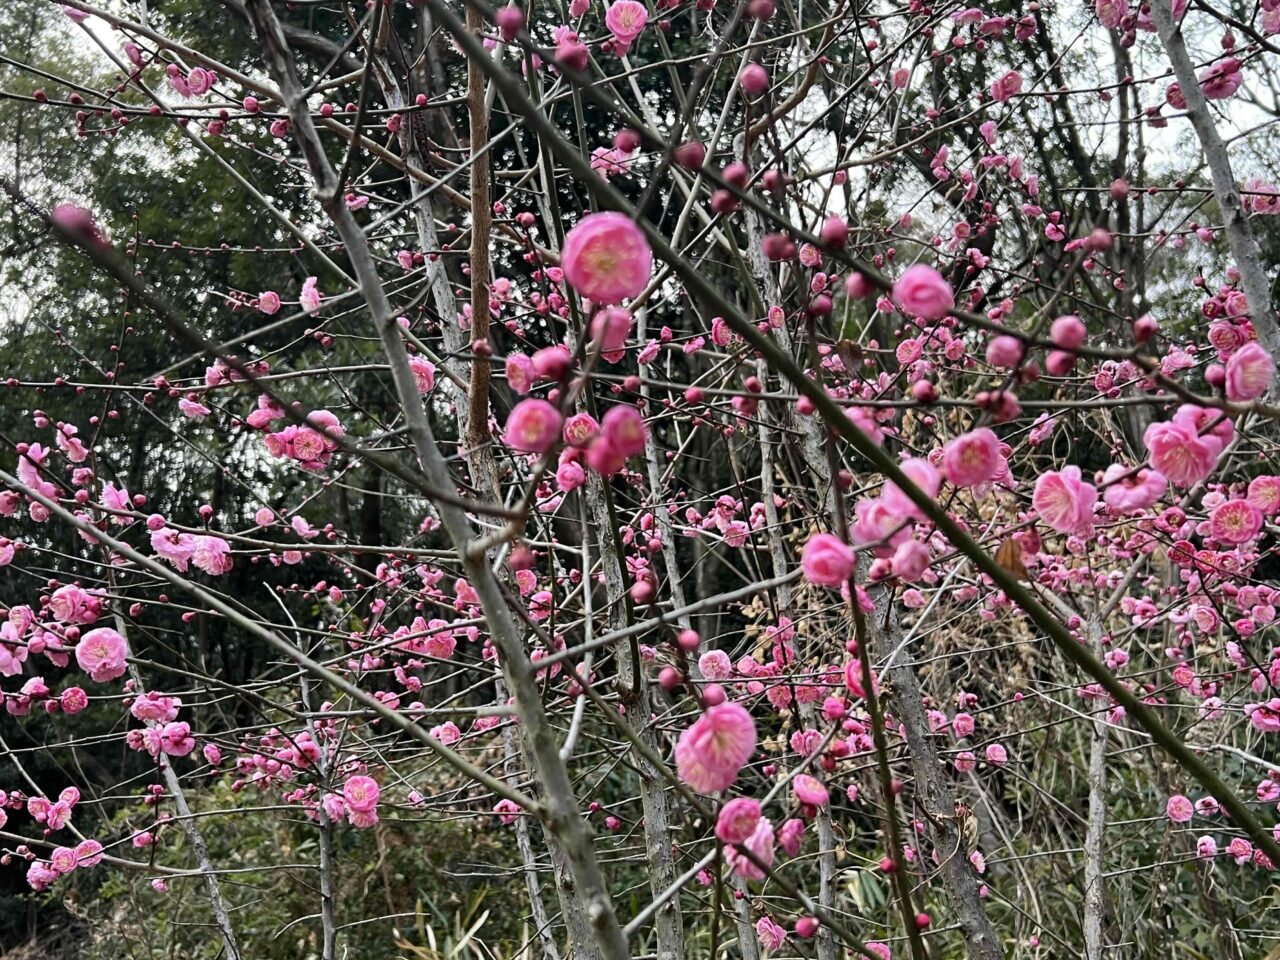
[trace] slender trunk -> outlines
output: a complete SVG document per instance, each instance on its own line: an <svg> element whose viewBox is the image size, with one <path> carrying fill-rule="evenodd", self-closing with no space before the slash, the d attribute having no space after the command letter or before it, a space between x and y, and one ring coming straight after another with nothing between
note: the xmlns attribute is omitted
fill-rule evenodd
<svg viewBox="0 0 1280 960"><path fill-rule="evenodd" d="M490 196L489 125L485 72L473 57L468 57L467 99L470 128L470 160L472 221L470 259L471 309L471 334L473 341L488 341L490 316L490 245L492 225L492 212ZM465 442L469 450L488 444L490 362L485 356L477 355L471 359ZM467 27L479 35L485 24L478 8L468 5L466 9Z"/></svg>
<svg viewBox="0 0 1280 960"><path fill-rule="evenodd" d="M183 830L204 880L214 920L222 939L226 960L239 960L242 956L214 865L203 837L198 828L180 780L169 761L168 756L162 753L159 758L159 765L166 787L172 798ZM129 673L139 695L146 691L143 679L136 666L129 664ZM123 618L117 615L114 619L116 630L128 640L128 627ZM151 720L145 722L149 728L159 726L157 721Z"/></svg>
<svg viewBox="0 0 1280 960"><path fill-rule="evenodd" d="M522 815L517 817L514 827L529 899L531 916L541 943L545 960L560 960L560 955L541 892L536 855L533 848L528 818ZM504 775L513 788L518 784L522 768L522 760L513 726L509 722L503 725L503 757ZM499 674L495 682L497 702L502 703L507 699L506 689Z"/></svg>
<svg viewBox="0 0 1280 960"><path fill-rule="evenodd" d="M1083 928L1085 943L1085 960L1103 960L1107 948L1104 937L1105 899L1105 887L1103 867L1103 845L1106 826L1106 758L1109 728L1102 716L1094 717L1092 725L1088 779L1089 790L1087 828L1084 850L1085 856L1084 879L1084 909Z"/></svg>
<svg viewBox="0 0 1280 960"><path fill-rule="evenodd" d="M773 440L766 419L762 414L758 430L761 458L761 490L765 513L773 574L775 578L784 575L788 568L788 558L781 538L782 526L774 496L774 479ZM819 844L819 906L830 912L835 904L835 879L837 868L835 853L835 836L829 804L818 808L816 820ZM816 938L818 960L837 960L839 950L831 930L824 926L819 928ZM777 589L777 607L780 616L795 619L790 586L782 583ZM812 703L805 701L799 704L800 715L806 726L816 727L816 715ZM763 382L766 374L765 365L760 361L757 371ZM813 775L822 779L820 771L814 768Z"/></svg>
<svg viewBox="0 0 1280 960"><path fill-rule="evenodd" d="M928 717L915 671L905 662L899 662L905 653L900 651L894 664L884 671L894 692L893 701L895 712L905 731L918 800L928 822L944 890L964 937L968 960L1002 960L1003 952L985 911L979 892L979 879L970 862L958 815L957 795L945 771L929 732ZM890 591L874 590L876 629L869 631L872 651L878 661L884 662L896 651L901 639L899 622Z"/></svg>
<svg viewBox="0 0 1280 960"><path fill-rule="evenodd" d="M664 781L647 757L637 753L634 761L640 777L639 789L644 819L644 830L650 888L655 899L675 883L678 874L675 866L670 829L670 814ZM587 505L598 534L599 550L606 583L607 621L611 631L627 626L627 589L617 534L617 524L605 480L593 471L585 488ZM655 754L659 743L651 718L655 713L653 695L635 651L635 637L620 640L613 648L617 674L617 687L624 721ZM672 897L659 908L654 919L658 960L680 960L684 955L683 921L678 897Z"/></svg>
<svg viewBox="0 0 1280 960"><path fill-rule="evenodd" d="M547 830L558 835L574 881L573 899L578 901L591 925L592 938L574 941L576 956L588 956L597 945L601 956L617 960L631 955L594 849L590 828L580 810L553 730L546 716L534 669L513 616L485 555L472 549L473 525L461 508L443 500L436 505L445 530L462 560L466 574L476 592L516 705L534 776L544 792L538 811ZM340 188L302 95L294 65L269 0L250 0L249 8L263 46L265 62L286 103L300 145L317 187L317 196L342 241L353 266L389 364L396 390L404 409L408 432L421 471L437 489L448 490L455 486L419 397L399 324L383 289L367 240L339 194Z"/></svg>
<svg viewBox="0 0 1280 960"><path fill-rule="evenodd" d="M1271 287L1252 228L1245 214L1231 165L1227 147L1219 134L1198 81L1182 35L1181 24L1175 24L1169 0L1151 0L1151 15L1186 103L1186 114L1200 143L1210 172L1214 195L1220 209L1224 231L1231 254L1240 273L1241 285L1248 301L1250 316L1260 342L1272 356L1280 356L1280 331L1272 304Z"/></svg>

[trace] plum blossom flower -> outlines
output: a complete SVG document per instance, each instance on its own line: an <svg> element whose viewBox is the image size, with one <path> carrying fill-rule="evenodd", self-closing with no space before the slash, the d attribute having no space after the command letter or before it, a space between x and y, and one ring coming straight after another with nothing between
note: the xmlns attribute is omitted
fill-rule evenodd
<svg viewBox="0 0 1280 960"><path fill-rule="evenodd" d="M88 450L77 436L78 428L71 424L61 423L55 435L55 441L60 450L62 450L68 460L73 463L82 463L88 456Z"/></svg>
<svg viewBox="0 0 1280 960"><path fill-rule="evenodd" d="M1243 499L1233 499L1220 504L1211 511L1209 520L1211 533L1214 539L1227 543L1236 544L1245 543L1254 538L1262 528L1263 522L1262 514L1254 505Z"/></svg>
<svg viewBox="0 0 1280 960"><path fill-rule="evenodd" d="M647 429L639 410L630 404L620 404L609 409L602 418L598 440L605 441L626 459L644 452L647 435Z"/></svg>
<svg viewBox="0 0 1280 960"><path fill-rule="evenodd" d="M1103 498L1106 505L1118 513L1128 515L1150 507L1161 499L1168 487L1168 480L1158 471L1145 468L1135 469L1122 464L1110 464L1103 475Z"/></svg>
<svg viewBox="0 0 1280 960"><path fill-rule="evenodd" d="M457 726L451 720L445 723L432 728L429 732L431 736L438 740L445 745L451 745L457 742L461 737L461 732Z"/></svg>
<svg viewBox="0 0 1280 960"><path fill-rule="evenodd" d="M605 16L605 23L613 36L615 52L620 56L625 55L631 44L642 31L648 21L648 11L644 4L634 0L617 0L608 9Z"/></svg>
<svg viewBox="0 0 1280 960"><path fill-rule="evenodd" d="M726 702L707 709L705 713L681 734L675 749L677 770L681 779L700 792L707 793L725 790L736 780L740 770L754 751L756 743L755 723L748 711L738 703Z"/></svg>
<svg viewBox="0 0 1280 960"><path fill-rule="evenodd" d="M580 294L601 305L612 305L639 295L651 277L653 261L651 248L641 229L626 215L615 212L589 214L569 231L562 250L562 262L565 279Z"/></svg>
<svg viewBox="0 0 1280 960"><path fill-rule="evenodd" d="M724 680L730 678L733 672L733 666L728 654L720 650L710 650L703 654L698 661L699 670L705 678L712 680Z"/></svg>
<svg viewBox="0 0 1280 960"><path fill-rule="evenodd" d="M1033 506L1043 521L1057 532L1071 534L1091 527L1094 508L1098 497L1096 487L1082 480L1080 467L1070 464L1060 471L1050 471L1040 475L1035 485L1032 500Z"/></svg>
<svg viewBox="0 0 1280 960"><path fill-rule="evenodd" d="M799 803L817 807L824 806L829 802L829 792L825 786L813 776L808 774L801 774L796 776L792 783L793 791Z"/></svg>
<svg viewBox="0 0 1280 960"><path fill-rule="evenodd" d="M176 721L166 724L160 731L160 735L157 745L161 751L170 756L185 756L193 751L196 745L196 741L191 735L190 725L184 721Z"/></svg>
<svg viewBox="0 0 1280 960"><path fill-rule="evenodd" d="M955 486L975 486L993 479L999 470L1001 457L999 440L990 429L983 427L954 438L944 446L942 460L943 473L948 481Z"/></svg>
<svg viewBox="0 0 1280 960"><path fill-rule="evenodd" d="M540 454L545 452L559 439L563 419L558 409L548 401L537 398L526 398L518 403L509 414L504 434L504 442L513 449L521 452Z"/></svg>
<svg viewBox="0 0 1280 960"><path fill-rule="evenodd" d="M1271 516L1280 511L1280 476L1270 475L1262 475L1252 479L1249 484L1246 499L1266 516Z"/></svg>
<svg viewBox="0 0 1280 960"><path fill-rule="evenodd" d="M1242 205L1253 213L1259 215L1275 215L1280 214L1280 187L1256 177L1247 181L1244 185L1245 192L1242 196ZM1280 12L1280 4L1275 8Z"/></svg>
<svg viewBox="0 0 1280 960"><path fill-rule="evenodd" d="M1207 479L1215 468L1225 443L1217 433L1201 434L1195 420L1188 416L1183 416L1181 409L1173 420L1150 424L1144 434L1144 442L1149 452L1151 465L1173 483L1182 487L1188 487Z"/></svg>
<svg viewBox="0 0 1280 960"><path fill-rule="evenodd" d="M363 813L370 813L376 809L380 796L380 787L373 778L363 775L353 775L346 780L343 786L342 797L348 810Z"/></svg>
<svg viewBox="0 0 1280 960"><path fill-rule="evenodd" d="M1255 728L1265 733L1271 733L1280 732L1280 696L1263 703L1245 705L1244 711Z"/></svg>
<svg viewBox="0 0 1280 960"><path fill-rule="evenodd" d="M991 91L992 100L1004 101L1021 92L1022 86L1022 76L1016 71L1008 71L992 84Z"/></svg>
<svg viewBox="0 0 1280 960"><path fill-rule="evenodd" d="M532 389L536 380L537 376L533 360L524 353L514 353L507 357L505 364L504 372L508 384L514 392L522 396L528 394Z"/></svg>
<svg viewBox="0 0 1280 960"><path fill-rule="evenodd" d="M1266 349L1255 341L1247 344L1231 355L1226 364L1225 390L1228 399L1234 402L1245 402L1257 399L1266 393L1276 369L1275 362Z"/></svg>
<svg viewBox="0 0 1280 960"><path fill-rule="evenodd" d="M1253 854L1253 848L1250 842L1241 837L1236 837L1231 840L1227 847L1227 852L1234 860L1238 865L1242 865L1250 860Z"/></svg>
<svg viewBox="0 0 1280 960"><path fill-rule="evenodd" d="M893 299L904 312L930 320L939 319L955 307L954 294L949 283L936 269L924 264L914 264L905 271L894 284L892 291Z"/></svg>
<svg viewBox="0 0 1280 960"><path fill-rule="evenodd" d="M790 818L784 823L777 833L778 841L788 855L793 857L798 855L802 845L805 832L805 821L798 818Z"/></svg>
<svg viewBox="0 0 1280 960"><path fill-rule="evenodd" d="M720 810L715 829L716 836L726 844L745 843L755 831L761 816L761 807L758 801L743 796L728 801Z"/></svg>
<svg viewBox="0 0 1280 960"><path fill-rule="evenodd" d="M589 413L578 413L566 420L563 431L563 438L566 443L579 448L585 448L600 431L600 425Z"/></svg>
<svg viewBox="0 0 1280 960"><path fill-rule="evenodd" d="M767 818L760 818L752 834L741 846L747 850L766 867L772 866L776 856L774 829ZM745 855L735 846L725 846L724 855L727 865L739 876L747 880L763 880L765 876L763 869Z"/></svg>
<svg viewBox="0 0 1280 960"><path fill-rule="evenodd" d="M50 831L58 831L66 827L71 822L73 811L73 804L61 798L56 802L50 805L44 817L44 823Z"/></svg>
<svg viewBox="0 0 1280 960"><path fill-rule="evenodd" d="M58 879L59 874L47 864L38 860L32 862L27 871L26 878L29 885L34 891L39 892L45 890Z"/></svg>
<svg viewBox="0 0 1280 960"><path fill-rule="evenodd" d="M61 710L68 715L73 715L81 712L88 707L88 698L86 692L77 686L64 689L59 697Z"/></svg>
<svg viewBox="0 0 1280 960"><path fill-rule="evenodd" d="M923 543L914 539L907 539L897 547L890 561L890 567L893 575L906 582L916 582L922 577L930 565L931 559L929 548Z"/></svg>
<svg viewBox="0 0 1280 960"><path fill-rule="evenodd" d="M834 535L822 533L811 537L805 545L802 556L802 567L805 577L812 583L823 586L839 587L846 583L853 571L854 559L854 550Z"/></svg>
<svg viewBox="0 0 1280 960"><path fill-rule="evenodd" d="M409 358L409 364L414 377L416 387L419 393L425 395L433 389L435 384L436 368L434 364L422 357L416 355Z"/></svg>
<svg viewBox="0 0 1280 960"><path fill-rule="evenodd" d="M319 310L324 296L317 288L318 278L313 276L305 279L300 296L300 304L307 313L314 313Z"/></svg>
<svg viewBox="0 0 1280 960"><path fill-rule="evenodd" d="M127 644L123 636L113 629L104 627L95 629L84 634L75 648L77 664L96 682L107 682L123 675L126 671Z"/></svg>
<svg viewBox="0 0 1280 960"><path fill-rule="evenodd" d="M599 344L602 358L610 363L617 363L625 357L625 349L633 324L632 313L622 308L605 308L595 314L590 323L590 335L594 344Z"/></svg>
<svg viewBox="0 0 1280 960"><path fill-rule="evenodd" d="M628 172L631 166L631 156L616 149L602 146L595 149L592 154L591 164L592 170L598 172L606 181L612 176L622 175ZM619 50L615 44L615 51L621 55L625 54L625 50Z"/></svg>
<svg viewBox="0 0 1280 960"><path fill-rule="evenodd" d="M877 544L875 551L878 556L887 556L893 548L910 539L910 532L905 521L885 507L880 498L860 500L855 506L855 521L850 530L850 536L853 541L861 545Z"/></svg>
<svg viewBox="0 0 1280 960"><path fill-rule="evenodd" d="M179 398L178 404L180 412L185 416L191 419L202 419L210 414L211 409L205 405L187 397Z"/></svg>
<svg viewBox="0 0 1280 960"><path fill-rule="evenodd" d="M1194 815L1194 807L1191 801L1185 796L1180 794L1169 797L1166 808L1166 814L1171 821L1177 823L1185 823L1190 821Z"/></svg>
<svg viewBox="0 0 1280 960"><path fill-rule="evenodd" d="M98 865L103 860L103 845L95 839L89 838L80 842L73 850L79 866L83 868L88 868Z"/></svg>
<svg viewBox="0 0 1280 960"><path fill-rule="evenodd" d="M941 482L941 476L933 465L927 460L920 458L912 458L902 462L899 466L903 473L929 498L936 498ZM893 481L886 481L882 490L880 499L888 511L901 517L916 520L925 520L925 514Z"/></svg>
<svg viewBox="0 0 1280 960"><path fill-rule="evenodd" d="M1120 26L1122 21L1129 13L1129 6L1127 0L1095 0L1095 12L1101 25L1108 28L1114 29Z"/></svg>
<svg viewBox="0 0 1280 960"><path fill-rule="evenodd" d="M573 451L564 451L555 475L556 485L561 491L567 493L583 485L586 480L586 473L582 466L574 460L564 460L565 455Z"/></svg>
<svg viewBox="0 0 1280 960"><path fill-rule="evenodd" d="M499 819L505 826L514 823L518 819L522 812L520 807L512 800L507 798L503 798L494 806L494 813L498 815Z"/></svg>
<svg viewBox="0 0 1280 960"><path fill-rule="evenodd" d="M761 916L755 924L756 935L761 947L768 951L777 950L785 943L787 933L786 929L768 917Z"/></svg>
<svg viewBox="0 0 1280 960"><path fill-rule="evenodd" d="M1227 57L1212 64L1199 75L1198 80L1204 96L1207 100L1224 99L1228 98L1239 88L1243 79L1241 61L1234 57Z"/></svg>
<svg viewBox="0 0 1280 960"><path fill-rule="evenodd" d="M195 554L198 543L195 535L176 530L165 525L151 532L150 543L157 554L172 564L176 569L185 572L191 559Z"/></svg>
<svg viewBox="0 0 1280 960"><path fill-rule="evenodd" d="M229 572L234 564L229 543L221 538L213 536L198 536L191 560L195 566L210 575L219 575Z"/></svg>
<svg viewBox="0 0 1280 960"><path fill-rule="evenodd" d="M101 602L77 585L71 584L58 588L50 598L49 607L51 614L57 619L69 624L86 624L96 621Z"/></svg>

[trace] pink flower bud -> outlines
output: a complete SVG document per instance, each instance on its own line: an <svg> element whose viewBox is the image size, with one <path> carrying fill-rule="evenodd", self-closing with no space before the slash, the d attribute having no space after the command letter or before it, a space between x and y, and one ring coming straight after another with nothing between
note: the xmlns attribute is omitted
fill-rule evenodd
<svg viewBox="0 0 1280 960"><path fill-rule="evenodd" d="M1051 326L1050 336L1055 345L1061 349L1069 351L1077 349L1084 344L1087 334L1086 327L1078 317L1073 315L1064 315L1055 319Z"/></svg>
<svg viewBox="0 0 1280 960"><path fill-rule="evenodd" d="M837 215L832 215L825 220L822 226L820 234L822 241L830 247L843 247L847 242L849 235L849 229L845 220Z"/></svg>
<svg viewBox="0 0 1280 960"><path fill-rule="evenodd" d="M769 89L770 77L764 67L756 63L752 63L743 68L738 77L739 83L745 93L751 96L759 96Z"/></svg>

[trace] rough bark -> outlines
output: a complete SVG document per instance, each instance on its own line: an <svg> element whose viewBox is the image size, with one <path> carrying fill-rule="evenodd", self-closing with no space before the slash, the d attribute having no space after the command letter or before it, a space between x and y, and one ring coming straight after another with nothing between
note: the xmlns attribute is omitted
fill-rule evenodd
<svg viewBox="0 0 1280 960"><path fill-rule="evenodd" d="M1103 960L1107 948L1104 940L1105 890L1103 867L1103 846L1106 824L1106 758L1108 735L1108 727L1103 717L1096 717L1092 725L1088 774L1089 796L1085 848L1083 933L1085 940L1085 960Z"/></svg>
<svg viewBox="0 0 1280 960"><path fill-rule="evenodd" d="M940 861L938 868L944 891L963 934L968 960L1001 960L1003 953L979 895L979 880L970 862L957 816L956 793L945 771L929 732L928 720L917 676L908 663L896 662L884 672L892 688L895 714L904 727L916 787L916 795L928 821L931 840ZM885 661L901 642L899 621L889 593L880 589L873 594L877 606L874 629L870 630L872 650L877 660Z"/></svg>
<svg viewBox="0 0 1280 960"><path fill-rule="evenodd" d="M1151 0L1150 9L1159 37L1170 60L1176 79L1186 103L1186 114L1200 143L1211 177L1214 196L1220 209L1223 230L1240 275L1242 288L1249 303L1250 315L1259 340L1272 356L1280 356L1280 331L1272 303L1271 288L1257 242L1243 208L1226 145L1219 134L1198 81L1182 35L1181 24L1175 24L1168 0Z"/></svg>
<svg viewBox="0 0 1280 960"><path fill-rule="evenodd" d="M671 842L669 806L663 779L648 758L638 753L633 756L640 780L639 790L644 816L645 849L648 860L650 889L655 899L675 883L677 876ZM604 480L593 471L585 488L587 505L598 534L600 556L606 583L607 621L611 630L621 629L627 625L626 584L616 532L617 528L609 502ZM652 689L634 652L634 637L614 643L613 651L616 668L616 683L621 704L626 709L622 719L652 752L657 753L658 741L651 718L655 711ZM678 897L672 897L657 910L654 921L658 960L680 960L684 955L683 923Z"/></svg>
<svg viewBox="0 0 1280 960"><path fill-rule="evenodd" d="M593 847L590 830L578 806L556 739L544 711L536 676L513 617L486 557L471 550L473 528L465 513L456 505L439 503L442 524L464 562L466 574L478 596L500 656L505 678L513 693L534 775L544 792L539 812L546 829L560 837L574 883L573 897L578 899L591 926L593 937L574 941L575 956L587 956L597 948L601 956L616 960L629 957L629 950ZM283 96L317 190L317 196L342 241L372 315L404 412L412 445L422 472L441 490L455 486L438 446L414 381L401 331L378 275L366 238L341 197L337 176L326 155L301 92L294 64L269 0L250 0L248 7L264 49L266 65Z"/></svg>

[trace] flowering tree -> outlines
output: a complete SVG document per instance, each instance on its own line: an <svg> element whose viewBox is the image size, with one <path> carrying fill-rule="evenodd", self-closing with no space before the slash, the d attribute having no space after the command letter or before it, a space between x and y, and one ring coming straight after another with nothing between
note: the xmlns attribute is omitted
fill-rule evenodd
<svg viewBox="0 0 1280 960"><path fill-rule="evenodd" d="M1277 3L911 4L603 0L494 8L481 1L17 0L3 16L5 275L0 431L1 875L37 908L13 944L71 925L65 956L382 957L965 957L1264 956L1280 837L1280 657L1276 621L1276 252Z"/></svg>

